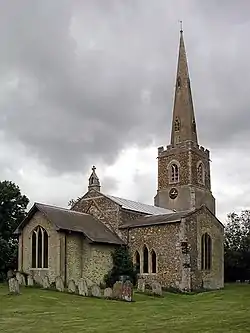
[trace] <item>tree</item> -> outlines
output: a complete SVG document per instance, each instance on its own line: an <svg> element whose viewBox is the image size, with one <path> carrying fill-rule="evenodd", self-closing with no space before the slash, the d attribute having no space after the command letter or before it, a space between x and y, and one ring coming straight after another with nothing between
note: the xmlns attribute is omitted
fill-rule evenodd
<svg viewBox="0 0 250 333"><path fill-rule="evenodd" d="M224 259L225 263L225 280L230 281L250 279L250 210L243 210L240 215L235 213L230 213L228 216L228 222L225 228L225 242L224 247L225 255Z"/></svg>
<svg viewBox="0 0 250 333"><path fill-rule="evenodd" d="M17 257L18 241L17 237L13 235L13 233L17 227L26 216L26 210L29 200L26 196L21 194L19 187L14 183L10 181L2 181L0 184L0 281L4 277L7 269L11 267L14 268L17 264Z"/></svg>
<svg viewBox="0 0 250 333"><path fill-rule="evenodd" d="M128 248L125 246L121 246L116 248L112 255L113 262L113 266L110 272L105 276L105 280L106 286L111 287L113 286L116 281L120 280L120 276L124 276L128 279L129 279L134 285L136 281L136 277L137 273L132 261Z"/></svg>

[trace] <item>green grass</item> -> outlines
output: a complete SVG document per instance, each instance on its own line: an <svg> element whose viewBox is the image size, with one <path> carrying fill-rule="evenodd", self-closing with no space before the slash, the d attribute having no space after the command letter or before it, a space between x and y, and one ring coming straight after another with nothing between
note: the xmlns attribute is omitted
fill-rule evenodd
<svg viewBox="0 0 250 333"><path fill-rule="evenodd" d="M130 303L83 297L59 292L28 288L22 288L19 296L8 295L7 285L0 285L0 332L7 333L21 333L25 332L40 333L74 333L86 332L90 333L121 332L137 333L144 332L156 333L179 332L183 333L206 332L250 332L250 285L230 285L220 291L188 295L165 293L163 298L156 298L139 294L135 295L136 302Z"/></svg>

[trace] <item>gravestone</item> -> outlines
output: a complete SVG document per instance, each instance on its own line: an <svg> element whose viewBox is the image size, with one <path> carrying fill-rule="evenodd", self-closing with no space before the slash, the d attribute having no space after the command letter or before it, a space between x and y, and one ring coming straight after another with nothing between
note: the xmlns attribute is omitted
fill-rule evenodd
<svg viewBox="0 0 250 333"><path fill-rule="evenodd" d="M88 296L89 292L88 294L88 288L86 280L82 278L81 277L78 283L78 285L79 295L84 296Z"/></svg>
<svg viewBox="0 0 250 333"><path fill-rule="evenodd" d="M236 280L236 283L241 283L241 280Z"/></svg>
<svg viewBox="0 0 250 333"><path fill-rule="evenodd" d="M19 284L18 280L14 277L15 278L11 278L8 280L9 292L11 294L20 294L20 291Z"/></svg>
<svg viewBox="0 0 250 333"><path fill-rule="evenodd" d="M141 292L145 292L145 281L142 279L138 279L137 286L137 290Z"/></svg>
<svg viewBox="0 0 250 333"><path fill-rule="evenodd" d="M55 280L56 288L58 291L63 292L64 290L64 284L62 279L61 276L57 276Z"/></svg>
<svg viewBox="0 0 250 333"><path fill-rule="evenodd" d="M68 292L71 293L76 293L76 286L74 280L70 280L68 284Z"/></svg>
<svg viewBox="0 0 250 333"><path fill-rule="evenodd" d="M48 289L50 286L50 284L49 279L47 275L45 275L42 280L42 286L44 289Z"/></svg>
<svg viewBox="0 0 250 333"><path fill-rule="evenodd" d="M245 280L245 283L249 284L250 282L250 280Z"/></svg>
<svg viewBox="0 0 250 333"><path fill-rule="evenodd" d="M151 288L152 286L152 293L155 295L162 296L162 288L160 283L158 282L153 282Z"/></svg>
<svg viewBox="0 0 250 333"><path fill-rule="evenodd" d="M126 301L130 302L132 301L133 291L133 283L132 285L131 281L127 280L127 282L126 280L122 287L122 299Z"/></svg>
<svg viewBox="0 0 250 333"><path fill-rule="evenodd" d="M108 299L112 299L113 292L112 288L105 288L104 293L104 298Z"/></svg>
<svg viewBox="0 0 250 333"><path fill-rule="evenodd" d="M8 270L7 275L7 281L12 278L15 277L14 274L13 270Z"/></svg>
<svg viewBox="0 0 250 333"><path fill-rule="evenodd" d="M33 275L28 275L27 280L27 285L30 286L34 286L34 280L32 276Z"/></svg>
<svg viewBox="0 0 250 333"><path fill-rule="evenodd" d="M122 299L122 295L123 283L121 281L117 281L113 286L113 298L116 299Z"/></svg>
<svg viewBox="0 0 250 333"><path fill-rule="evenodd" d="M97 285L93 285L91 288L91 295L94 297L101 297L101 291L99 286Z"/></svg>
<svg viewBox="0 0 250 333"><path fill-rule="evenodd" d="M25 278L23 274L19 272L16 272L16 278L19 284L20 285L24 285L25 287L26 283Z"/></svg>

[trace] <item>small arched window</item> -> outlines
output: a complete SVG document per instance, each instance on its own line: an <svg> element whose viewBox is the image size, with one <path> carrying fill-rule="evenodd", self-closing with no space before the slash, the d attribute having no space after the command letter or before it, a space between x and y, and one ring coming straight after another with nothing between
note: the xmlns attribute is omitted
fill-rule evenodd
<svg viewBox="0 0 250 333"><path fill-rule="evenodd" d="M211 238L208 233L206 233L202 235L201 242L201 269L204 270L209 270L211 269L212 253L212 242Z"/></svg>
<svg viewBox="0 0 250 333"><path fill-rule="evenodd" d="M152 273L156 273L156 260L157 262L156 254L154 250L152 250L151 253L151 261Z"/></svg>
<svg viewBox="0 0 250 333"><path fill-rule="evenodd" d="M139 273L140 273L140 255L138 251L136 251L135 254L134 258L135 258L136 271Z"/></svg>
<svg viewBox="0 0 250 333"><path fill-rule="evenodd" d="M180 121L178 117L176 117L174 125L175 131L179 131L180 129Z"/></svg>
<svg viewBox="0 0 250 333"><path fill-rule="evenodd" d="M204 166L202 162L199 162L197 166L197 179L198 183L203 184L205 183L205 173Z"/></svg>
<svg viewBox="0 0 250 333"><path fill-rule="evenodd" d="M48 235L45 229L39 226L32 232L32 268L48 268Z"/></svg>
<svg viewBox="0 0 250 333"><path fill-rule="evenodd" d="M175 183L179 182L179 168L177 164L176 163L172 163L174 164L171 164L170 168L169 172L170 170L170 181L171 183Z"/></svg>
<svg viewBox="0 0 250 333"><path fill-rule="evenodd" d="M143 273L147 273L149 272L148 267L149 266L148 263L148 249L146 245L144 245L143 252Z"/></svg>
<svg viewBox="0 0 250 333"><path fill-rule="evenodd" d="M177 88L180 88L181 86L181 79L179 76L177 79Z"/></svg>

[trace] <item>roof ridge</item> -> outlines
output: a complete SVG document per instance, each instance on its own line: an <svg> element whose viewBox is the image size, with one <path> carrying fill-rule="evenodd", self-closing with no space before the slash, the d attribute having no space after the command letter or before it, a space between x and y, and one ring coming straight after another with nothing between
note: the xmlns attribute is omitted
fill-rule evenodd
<svg viewBox="0 0 250 333"><path fill-rule="evenodd" d="M42 206L46 207L53 208L60 210L65 211L72 213L74 213L84 215L90 215L90 214L82 212L76 211L71 209L58 206L46 204L41 203L37 202L35 202L34 205Z"/></svg>

